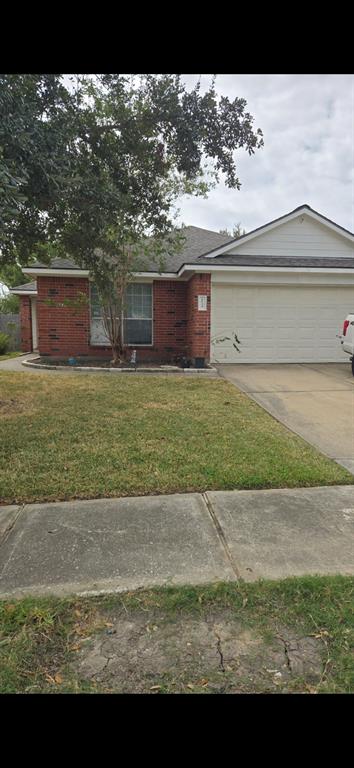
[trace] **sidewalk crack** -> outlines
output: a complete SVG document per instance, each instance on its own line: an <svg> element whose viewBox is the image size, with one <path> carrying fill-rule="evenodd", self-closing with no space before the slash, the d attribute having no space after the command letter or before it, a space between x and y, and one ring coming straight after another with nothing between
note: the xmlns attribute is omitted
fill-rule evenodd
<svg viewBox="0 0 354 768"><path fill-rule="evenodd" d="M1 544L5 543L16 524L18 520L25 508L26 504L21 504L23 505L20 505L15 517L14 517L12 521L5 530L2 536L0 536L0 544Z"/></svg>
<svg viewBox="0 0 354 768"><path fill-rule="evenodd" d="M16 525L18 521L25 509L26 503L20 506L16 516L8 527L5 531L3 536L0 540L0 553L1 551L1 547L5 544ZM13 554L18 544L18 540L16 540L13 547L11 552L4 563L3 567L0 571L0 580L4 575L10 562ZM21 535L20 533L20 538L22 538L23 530Z"/></svg>
<svg viewBox="0 0 354 768"><path fill-rule="evenodd" d="M226 556L232 569L233 570L237 580L241 582L241 576L230 550L223 530L215 513L211 502L206 491L200 494L207 508L217 533L217 535L224 550Z"/></svg>

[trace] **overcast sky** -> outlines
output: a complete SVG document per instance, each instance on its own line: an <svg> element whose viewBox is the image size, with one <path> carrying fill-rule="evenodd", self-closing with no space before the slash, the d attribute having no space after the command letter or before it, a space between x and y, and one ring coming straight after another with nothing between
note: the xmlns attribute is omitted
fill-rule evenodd
<svg viewBox="0 0 354 768"><path fill-rule="evenodd" d="M305 203L349 230L354 232L354 75L230 75L217 75L216 91L231 98L242 97L247 100L247 109L255 118L254 126L263 130L265 146L250 157L244 150L236 153L238 176L242 185L240 191L232 190L221 184L205 199L188 197L181 199L179 221L215 230L230 228L238 221L248 231L288 212L298 206ZM183 75L186 84L192 88L197 82L199 75ZM210 85L211 75L202 75L202 88Z"/></svg>

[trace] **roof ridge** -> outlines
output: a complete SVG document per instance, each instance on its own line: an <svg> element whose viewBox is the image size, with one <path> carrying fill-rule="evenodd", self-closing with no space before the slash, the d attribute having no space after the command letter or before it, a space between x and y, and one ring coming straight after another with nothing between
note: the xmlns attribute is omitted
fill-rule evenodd
<svg viewBox="0 0 354 768"><path fill-rule="evenodd" d="M229 239L234 239L233 236L227 236L221 232L219 232L215 230L211 230L204 227L200 227L196 225L187 225L183 228L186 229L195 229L199 230L203 232L206 232L210 234L217 235L224 238L225 237L229 237Z"/></svg>

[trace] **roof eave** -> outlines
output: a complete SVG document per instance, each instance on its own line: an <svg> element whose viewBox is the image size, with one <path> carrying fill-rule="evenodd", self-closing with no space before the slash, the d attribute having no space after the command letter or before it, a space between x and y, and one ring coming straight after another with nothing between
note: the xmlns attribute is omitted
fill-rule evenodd
<svg viewBox="0 0 354 768"><path fill-rule="evenodd" d="M354 276L354 268L333 267L315 266L282 266L238 265L211 265L189 264L183 264L177 274L179 275L186 271L209 273L221 271L225 272L229 271L234 272L250 272L291 273L340 274L348 274Z"/></svg>
<svg viewBox="0 0 354 768"><path fill-rule="evenodd" d="M76 268L64 268L60 269L47 267L40 268L36 268L32 267L28 268L24 267L22 270L24 274L37 277L44 276L64 276L85 277L89 277L89 271Z"/></svg>
<svg viewBox="0 0 354 768"><path fill-rule="evenodd" d="M27 291L23 290L9 289L9 293L15 295L22 295L27 296L25 295L32 296L37 296L38 292L36 291Z"/></svg>

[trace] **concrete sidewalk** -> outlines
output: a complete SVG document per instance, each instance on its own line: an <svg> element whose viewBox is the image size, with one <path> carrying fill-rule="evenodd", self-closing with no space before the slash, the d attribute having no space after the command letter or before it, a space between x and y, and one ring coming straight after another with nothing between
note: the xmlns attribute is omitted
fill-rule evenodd
<svg viewBox="0 0 354 768"><path fill-rule="evenodd" d="M38 358L38 353L24 353L19 356L2 361L0 361L0 375L3 371L7 372L24 373L28 372L33 373L36 375L42 375L47 373L47 371L42 369L26 368L22 363L25 361L30 361L34 359ZM61 371L53 371L53 373L65 374L68 372L60 370ZM69 369L69 373L72 373L71 369Z"/></svg>
<svg viewBox="0 0 354 768"><path fill-rule="evenodd" d="M271 579L304 574L354 574L354 503L352 486L321 487L323 488L216 492L68 502L7 507L0 507L0 597L19 597L29 594L33 595L112 592L156 585L179 584L198 584L220 581Z"/></svg>

